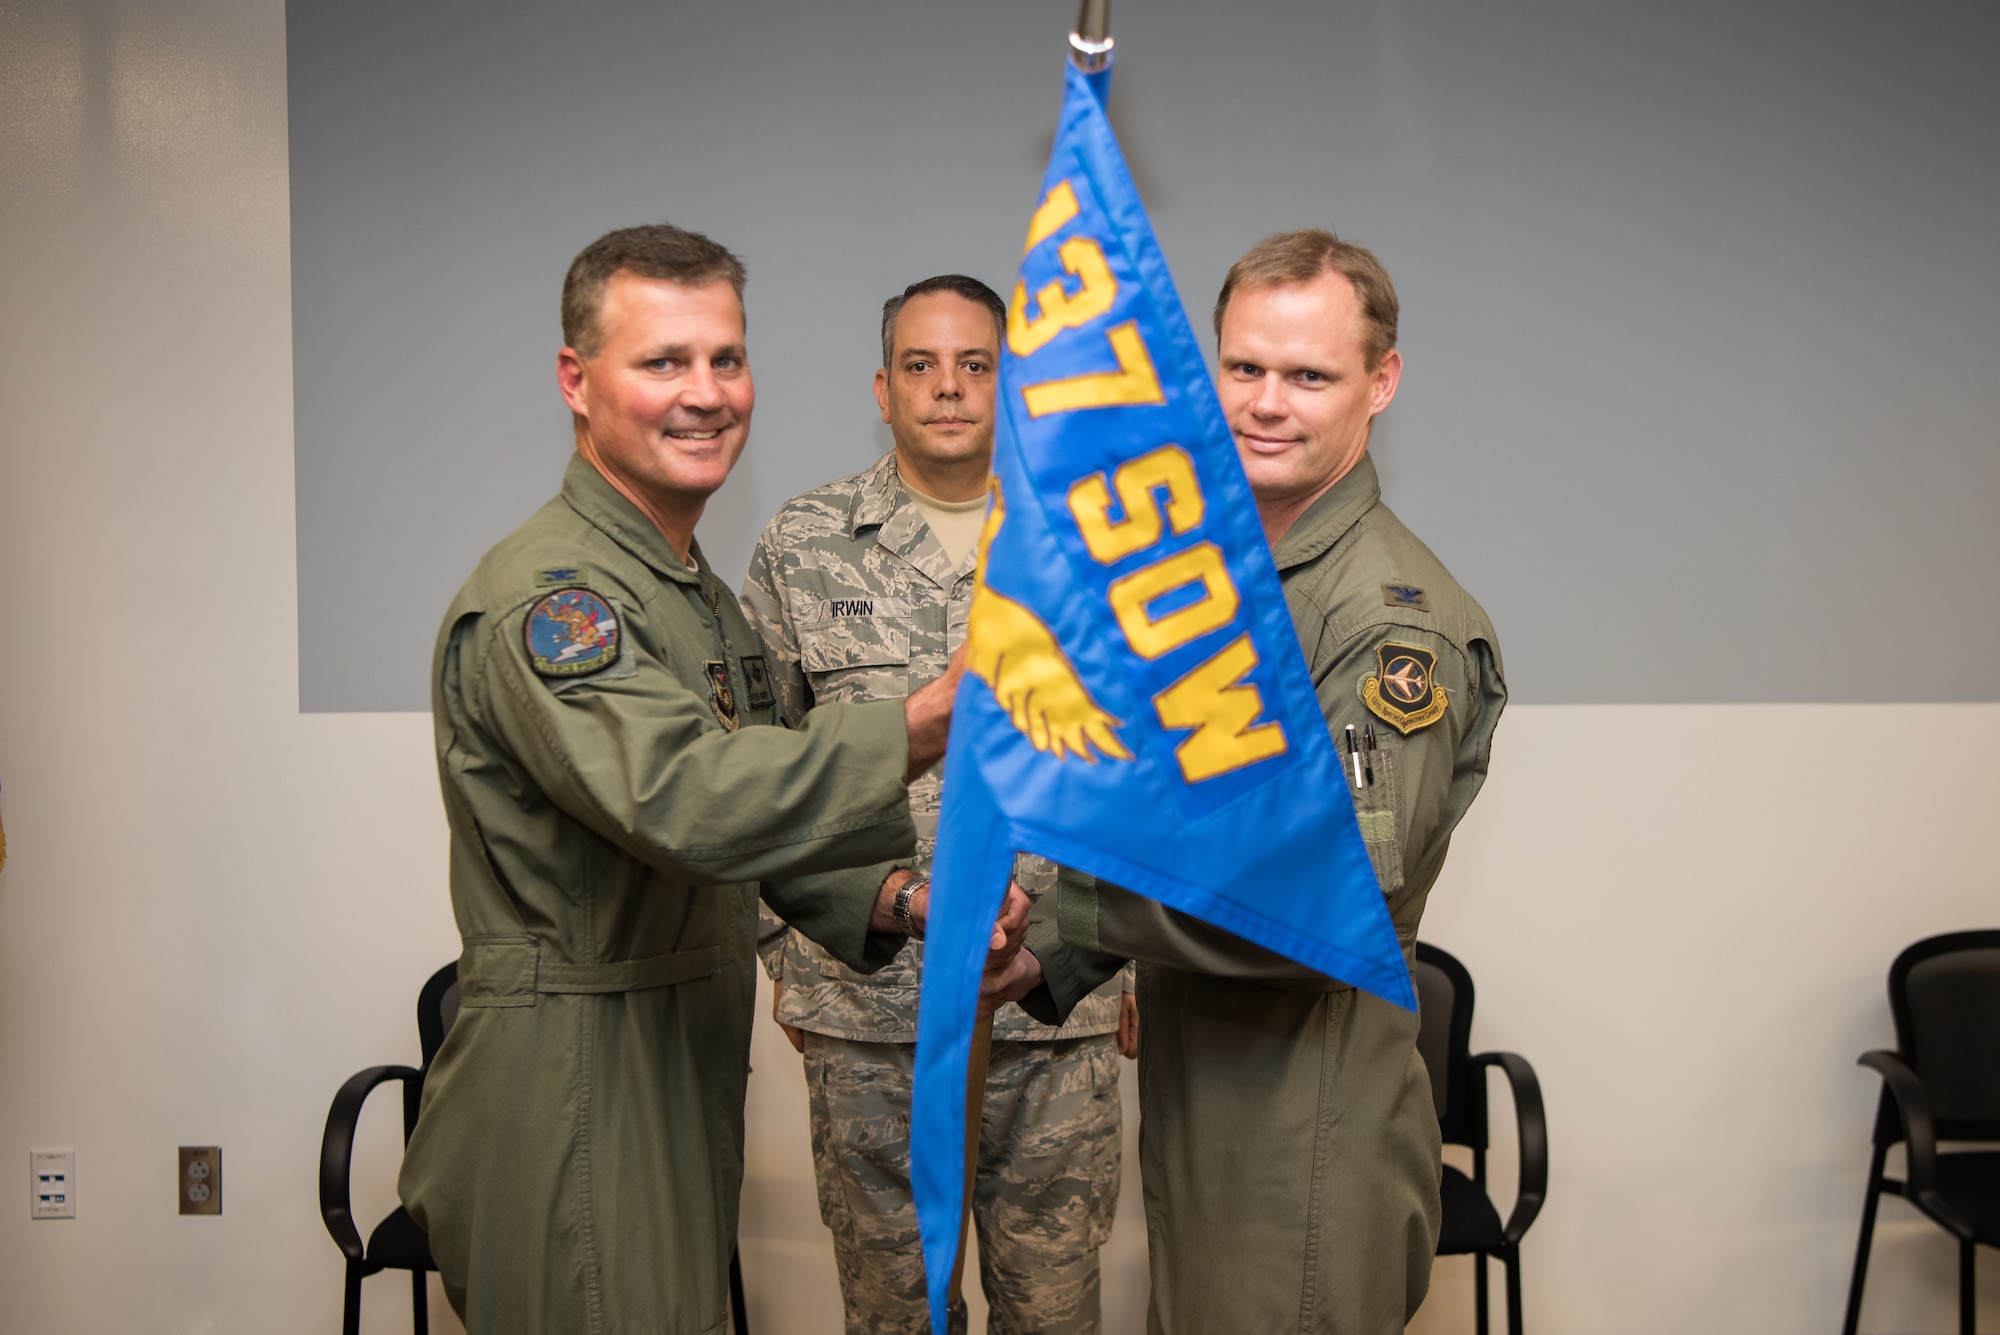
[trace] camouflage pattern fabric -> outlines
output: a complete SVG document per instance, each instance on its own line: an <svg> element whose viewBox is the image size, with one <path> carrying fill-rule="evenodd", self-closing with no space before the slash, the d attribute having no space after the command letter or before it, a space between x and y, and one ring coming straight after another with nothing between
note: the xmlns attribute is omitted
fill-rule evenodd
<svg viewBox="0 0 2000 1335"><path fill-rule="evenodd" d="M995 1042L991 1051L973 1207L982 1289L989 1302L991 1335L1093 1335L1101 1329L1098 1251L1109 1236L1117 1203L1122 1128L1115 1042L1109 1035L1037 1042ZM925 1275L909 1178L909 1120L914 1044L859 1043L807 1033L805 1053L812 1140L822 1219L833 1233L849 1334L926 1335Z"/></svg>
<svg viewBox="0 0 2000 1335"><path fill-rule="evenodd" d="M793 727L817 704L899 699L945 671L951 652L963 641L974 581L975 556L954 567L900 480L893 451L868 470L798 496L782 507L759 538L743 591L743 609L763 641L780 719ZM772 915L764 915L758 950L768 973L785 984L779 1014L784 1023L828 1036L868 1042L914 1043L922 946L912 940L892 964L872 976L858 973ZM995 1016L995 1039L1044 1040L1114 1032L1121 984L1114 979L1080 1002L1059 1030L1033 1020L1015 1004L1003 1007ZM909 786L911 807L919 838L913 869L928 876L940 810L941 765ZM1055 887L1055 867L1043 859L1023 856L1016 861L1015 880L1036 898Z"/></svg>

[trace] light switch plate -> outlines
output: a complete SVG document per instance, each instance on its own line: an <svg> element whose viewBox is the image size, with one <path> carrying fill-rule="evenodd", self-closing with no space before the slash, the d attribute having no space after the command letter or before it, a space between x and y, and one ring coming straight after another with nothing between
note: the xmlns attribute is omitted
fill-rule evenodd
<svg viewBox="0 0 2000 1335"><path fill-rule="evenodd" d="M179 1150L179 1214L184 1215L218 1215L222 1213L222 1180L221 1151L219 1147L197 1147L181 1146Z"/></svg>
<svg viewBox="0 0 2000 1335"><path fill-rule="evenodd" d="M76 1158L74 1149L30 1150L31 1219L59 1219L76 1217Z"/></svg>

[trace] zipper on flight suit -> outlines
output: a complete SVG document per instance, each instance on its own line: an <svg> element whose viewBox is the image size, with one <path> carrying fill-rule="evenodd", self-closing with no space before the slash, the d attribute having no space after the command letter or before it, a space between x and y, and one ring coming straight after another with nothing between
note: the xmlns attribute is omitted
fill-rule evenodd
<svg viewBox="0 0 2000 1335"><path fill-rule="evenodd" d="M741 693L744 683L743 674L733 652L721 612L722 589L719 584L704 580L702 585L708 592L708 603L722 656L721 660L709 660L709 669L720 668L723 680L719 684L711 680L711 702L725 727L733 733L740 726L748 705L747 696ZM719 686L721 694L716 694Z"/></svg>
<svg viewBox="0 0 2000 1335"><path fill-rule="evenodd" d="M711 586L710 591L710 605L715 628L726 659L731 656L731 647L720 611L722 593L719 586Z"/></svg>

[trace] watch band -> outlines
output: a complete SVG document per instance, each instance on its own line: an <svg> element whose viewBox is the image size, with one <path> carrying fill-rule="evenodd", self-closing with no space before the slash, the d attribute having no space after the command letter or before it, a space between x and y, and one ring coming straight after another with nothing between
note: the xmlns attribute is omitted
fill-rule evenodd
<svg viewBox="0 0 2000 1335"><path fill-rule="evenodd" d="M892 913L896 922L905 935L913 939L922 940L922 934L918 928L911 912L911 904L917 890L929 885L929 878L911 876L896 892L892 906Z"/></svg>

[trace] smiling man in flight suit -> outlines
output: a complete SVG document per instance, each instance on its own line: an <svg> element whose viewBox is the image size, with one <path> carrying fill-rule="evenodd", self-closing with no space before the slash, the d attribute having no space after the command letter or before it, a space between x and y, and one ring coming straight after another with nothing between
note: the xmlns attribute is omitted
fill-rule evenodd
<svg viewBox="0 0 2000 1335"><path fill-rule="evenodd" d="M432 1068L399 1186L471 1335L562 1331L609 1335L713 1332L722 1326L740 1188L757 895L858 971L885 965L905 943L891 910L915 843L906 785L941 758L955 671L902 699L820 709L791 729L770 726L774 705L756 636L693 539L694 524L744 448L755 394L744 346L741 263L706 237L661 224L611 232L578 255L564 284L558 385L573 415L576 448L559 495L486 555L445 614L433 665L433 709L461 954L462 1010ZM1024 898L1007 909L1014 940L1027 917ZM905 906L919 924L928 900Z"/></svg>
<svg viewBox="0 0 2000 1335"><path fill-rule="evenodd" d="M1128 891L1063 872L1056 912L1031 924L1027 951L987 978L989 996L1022 998L1028 1011L1052 1020L1127 957L1139 963L1141 1159L1152 1265L1150 1329L1163 1335L1224 1330L1380 1335L1401 1331L1424 1297L1439 1225L1440 1141L1427 1073L1416 1050L1417 1016ZM1388 274L1370 252L1316 229L1270 236L1233 266L1218 297L1219 398L1235 438L1327 724L1344 750L1347 727L1377 737L1360 784L1349 784L1360 828L1407 957L1454 829L1482 785L1506 691L1494 631L1478 604L1383 503L1367 448L1372 421L1396 396L1398 302Z"/></svg>

